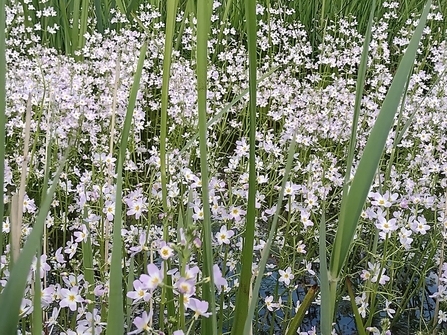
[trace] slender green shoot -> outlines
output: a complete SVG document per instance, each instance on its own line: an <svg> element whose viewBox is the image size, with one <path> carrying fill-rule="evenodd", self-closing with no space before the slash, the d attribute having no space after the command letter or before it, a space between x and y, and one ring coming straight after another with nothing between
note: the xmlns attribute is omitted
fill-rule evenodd
<svg viewBox="0 0 447 335"><path fill-rule="evenodd" d="M209 303L211 315L209 318L202 318L202 325L201 329L202 335L217 335L217 325L215 299L215 293L213 273L213 257L212 242L211 217L208 184L209 186L207 151L207 85L208 51L208 36L210 29L212 6L212 1L208 0L198 0L197 9L197 65L196 69L197 77L198 110L199 118L199 136L200 158L200 165L202 185L202 198L204 218L203 219L203 229L202 233L204 254L203 273L203 277L211 279L203 284L203 299Z"/></svg>
<svg viewBox="0 0 447 335"><path fill-rule="evenodd" d="M345 175L343 191L343 199L346 199L349 191L349 184L351 173L352 165L354 158L356 143L358 121L360 113L361 102L362 98L366 74L368 57L368 50L372 33L372 29L375 7L375 0L373 0L372 6L370 13L368 25L363 46L362 56L359 67L356 90L356 97L351 132L350 142L347 159L347 167ZM329 272L322 277L322 301L331 301L332 303L325 306L322 310L320 321L322 330L324 330L323 334L329 334L331 327L335 309L335 299L336 287L338 279L334 280ZM337 236L341 235L343 231L343 227L339 227L337 230ZM343 208L340 214L340 222L342 222ZM322 272L326 271L327 267L322 268ZM347 245L343 245L343 247L348 248L351 246ZM331 258L331 265L333 262L333 255ZM320 257L325 257L325 255L320 254ZM326 287L329 287L329 291L326 291ZM331 296L325 296L328 292ZM352 237L353 235L356 227L352 232ZM326 284L325 279L329 280ZM325 309L329 306L329 310ZM322 250L320 247L320 253Z"/></svg>
<svg viewBox="0 0 447 335"><path fill-rule="evenodd" d="M254 239L256 210L255 207L255 201L257 188L255 155L256 151L256 90L257 60L256 41L257 37L256 8L256 0L245 0L246 19L248 42L249 74L249 95L250 99L249 108L249 181L247 212L241 259L241 269L240 282L236 298L235 316L232 331L232 335L240 335L247 334L252 323L250 318L247 318L250 301L250 294L252 289L252 270ZM254 294L255 299L251 299L257 302L257 294Z"/></svg>
<svg viewBox="0 0 447 335"><path fill-rule="evenodd" d="M335 308L337 283L338 283L343 267L348 255L360 215L375 174L390 130L394 122L394 117L399 105L405 86L409 74L413 67L419 42L420 41L430 7L432 1L428 0L426 4L418 25L415 31L408 47L400 63L394 78L386 96L376 121L366 144L355 175L348 193L343 196L338 226L330 263L329 271L331 314L330 316L322 316L327 320L332 320Z"/></svg>
<svg viewBox="0 0 447 335"><path fill-rule="evenodd" d="M19 319L19 314L20 306L24 292L29 271L33 258L36 253L36 249L41 243L43 229L49 208L51 204L53 195L58 184L59 177L64 167L66 158L69 151L68 147L67 153L61 161L60 165L54 177L52 185L40 207L33 229L27 240L11 273L8 281L0 296L0 309L3 311L0 314L0 334L15 334L17 331L17 326Z"/></svg>
<svg viewBox="0 0 447 335"><path fill-rule="evenodd" d="M352 309L354 314L355 320L357 326L357 330L359 334L360 335L366 335L366 334L362 320L361 316L360 316L358 308L356 304L354 290L353 292L352 284L349 278L346 278L346 284L351 303Z"/></svg>
<svg viewBox="0 0 447 335"><path fill-rule="evenodd" d="M124 161L126 157L126 152L133 114L136 102L137 93L139 89L140 81L147 49L147 40L142 45L140 52L137 68L131 90L123 130L121 136L117 166L116 194L115 211L113 230L113 241L110 272L109 314L108 314L106 335L122 335L124 328L123 300L122 281L122 271L121 267L122 255L122 242L121 238L122 220L122 185L123 181L122 174Z"/></svg>
<svg viewBox="0 0 447 335"><path fill-rule="evenodd" d="M177 0L169 0L167 3L167 17L165 39L165 43L163 63L162 93L161 100L161 115L160 138L160 163L162 194L162 199L163 209L166 214L169 211L167 199L168 199L167 188L168 181L167 172L167 160L166 156L167 135L168 99L171 62L173 43L173 39L175 24L175 20L177 8ZM171 277L167 275L168 267L164 266L164 284L162 288L162 298L160 310L161 314L164 310L165 301L168 301L168 315L174 315L173 293L171 288ZM169 239L168 228L168 221L165 217L163 225L163 238L167 243Z"/></svg>
<svg viewBox="0 0 447 335"><path fill-rule="evenodd" d="M0 11L0 81L0 148L5 148L5 137L6 115L5 110L6 106L5 102L6 96L6 70L5 47L5 0L0 0L0 8L3 8ZM4 163L5 161L5 150L0 150L0 199L3 199L4 171L5 171ZM3 229L4 207L4 202L0 200L0 253L3 254Z"/></svg>
<svg viewBox="0 0 447 335"><path fill-rule="evenodd" d="M281 205L283 203L286 184L291 171L296 149L296 138L294 134L291 140L291 142L288 150L286 167L285 168L280 192L276 206L276 211L273 218L267 241L264 247L263 253L258 268L258 272L253 290L253 296L258 297L263 276L269 255L271 247L275 237L277 229L279 217L280 217ZM244 334L249 334L250 329L255 309L257 306L257 299L251 299L248 312L244 327Z"/></svg>
<svg viewBox="0 0 447 335"><path fill-rule="evenodd" d="M314 285L310 287L310 288L306 294L306 295L297 312L290 323L288 328L286 331L286 335L293 335L297 334L298 329L304 319L305 315L307 311L310 307L318 292L318 285Z"/></svg>

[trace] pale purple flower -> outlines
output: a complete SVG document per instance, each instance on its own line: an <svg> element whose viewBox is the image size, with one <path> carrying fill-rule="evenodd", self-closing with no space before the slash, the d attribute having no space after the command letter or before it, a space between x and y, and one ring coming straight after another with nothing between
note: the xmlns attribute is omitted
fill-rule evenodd
<svg viewBox="0 0 447 335"><path fill-rule="evenodd" d="M174 286L177 290L179 293L184 294L191 296L195 294L195 286L196 282L194 280L190 279L186 279L181 277L181 278L178 279L174 285Z"/></svg>
<svg viewBox="0 0 447 335"><path fill-rule="evenodd" d="M86 243L87 241L88 236L88 232L87 228L85 224L82 224L81 229L81 231L77 231L72 234L76 237L75 242L78 243L82 242Z"/></svg>
<svg viewBox="0 0 447 335"><path fill-rule="evenodd" d="M227 280L222 276L222 273L218 265L214 263L213 268L213 275L214 283L216 286L220 294L221 288L227 286L228 284Z"/></svg>
<svg viewBox="0 0 447 335"><path fill-rule="evenodd" d="M135 303L142 299L147 302L150 299L151 295L147 290L146 286L139 280L134 280L133 285L135 291L131 291L127 292L127 297L133 299L133 303Z"/></svg>
<svg viewBox="0 0 447 335"><path fill-rule="evenodd" d="M159 286L162 285L163 279L163 272L155 265L151 263L147 266L148 274L142 274L139 279L142 283L144 287L152 291Z"/></svg>
<svg viewBox="0 0 447 335"><path fill-rule="evenodd" d="M115 202L109 200L108 202L107 200L104 206L105 206L103 209L103 213L105 213L107 218L109 221L113 221L113 220L115 213Z"/></svg>
<svg viewBox="0 0 447 335"><path fill-rule="evenodd" d="M385 233L393 232L394 231L398 228L396 223L396 219L392 218L394 219L387 220L383 217L379 216L381 217L378 217L378 223L376 223L376 227L380 230Z"/></svg>
<svg viewBox="0 0 447 335"><path fill-rule="evenodd" d="M148 331L150 329L149 324L151 321L153 312L151 310L148 314L145 310L140 317L136 317L133 322L133 323L137 328L137 329L133 331L128 333L128 335L135 334L139 334L139 333Z"/></svg>
<svg viewBox="0 0 447 335"><path fill-rule="evenodd" d="M61 289L62 300L60 302L60 306L63 307L69 307L70 311L75 311L77 308L77 303L81 303L85 301L84 300L79 294L79 292L78 287L73 287L70 289Z"/></svg>
<svg viewBox="0 0 447 335"><path fill-rule="evenodd" d="M167 260L173 256L174 250L165 242L163 240L160 244L159 255L163 258L161 259Z"/></svg>
<svg viewBox="0 0 447 335"><path fill-rule="evenodd" d="M246 213L246 211L241 209L240 207L236 206L231 206L229 212L229 216L237 222L241 220L243 215L247 214Z"/></svg>
<svg viewBox="0 0 447 335"><path fill-rule="evenodd" d="M208 312L207 313L208 308L208 304L209 305L207 301L202 301L194 298L190 298L188 308L195 312L194 317L196 320L200 316L208 317L212 314Z"/></svg>
<svg viewBox="0 0 447 335"><path fill-rule="evenodd" d="M275 305L277 304L273 303L273 296L269 296L264 299L266 306L266 307L269 311L273 311L273 308L277 306Z"/></svg>

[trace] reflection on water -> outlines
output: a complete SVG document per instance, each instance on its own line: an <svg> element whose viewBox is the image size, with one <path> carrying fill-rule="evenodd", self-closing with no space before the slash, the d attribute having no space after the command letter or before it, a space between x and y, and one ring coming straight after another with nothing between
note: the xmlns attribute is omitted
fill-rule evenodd
<svg viewBox="0 0 447 335"><path fill-rule="evenodd" d="M429 297L437 290L437 278L436 274L431 274L426 280L426 285L424 290L410 299L407 305L406 311L399 316L398 319L392 321L391 331L393 335L413 335L420 329L424 329L433 319L435 307L435 300ZM289 307L288 302L291 297L293 304L292 317L295 313L295 308L297 301L303 301L307 291L315 282L310 279L305 283L299 284L297 289L291 292L285 292L284 288L281 284L277 285L277 274L273 273L272 276L266 278L261 285L259 308L263 307L265 297L275 294L275 290L282 299L284 305ZM288 307L281 310L271 312L264 307L260 311L257 317L258 322L254 322L254 334L266 335L269 334L281 335L285 333L284 325L281 323L285 316L283 311L288 312ZM335 320L335 327L337 334L348 335L358 335L350 301L342 301L338 303ZM316 333L319 334L319 317L320 309L318 304L313 303L305 317L301 326L301 331L306 332L316 329ZM386 313L379 311L373 320L372 325L380 329L380 324L381 320L387 317Z"/></svg>

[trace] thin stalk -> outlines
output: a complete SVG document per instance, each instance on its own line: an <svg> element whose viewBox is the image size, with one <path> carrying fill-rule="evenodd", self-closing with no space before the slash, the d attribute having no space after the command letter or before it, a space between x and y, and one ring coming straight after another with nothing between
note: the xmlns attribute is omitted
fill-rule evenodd
<svg viewBox="0 0 447 335"><path fill-rule="evenodd" d="M27 173L28 161L28 157L30 134L31 112L31 96L28 97L25 120L25 133L23 153L23 159L22 163L20 185L18 194L14 195L13 199L14 201L14 210L16 211L11 217L11 246L12 258L13 264L17 259L20 252L20 245L22 225L23 215L23 205L25 194Z"/></svg>
<svg viewBox="0 0 447 335"><path fill-rule="evenodd" d="M34 283L33 298L32 327L32 335L41 335L42 333L43 317L42 313L41 300L41 281L40 274L41 260L40 262L41 255L40 244L37 249L37 253L36 258L37 256L36 269L34 275Z"/></svg>
<svg viewBox="0 0 447 335"><path fill-rule="evenodd" d="M134 266L134 257L130 257L130 263L128 276L127 281L127 292L129 292L133 290L133 283L135 279ZM131 324L131 317L132 313L131 308L133 300L131 298L127 298L126 311L126 324L127 324L129 328Z"/></svg>
<svg viewBox="0 0 447 335"><path fill-rule="evenodd" d="M84 36L87 31L88 25L88 14L89 10L90 2L89 0L83 0L82 4L82 8L80 26L79 37L78 48L79 50L83 48L85 44L85 36Z"/></svg>
<svg viewBox="0 0 447 335"><path fill-rule="evenodd" d="M115 133L117 94L120 82L120 71L121 57L122 56L118 55L116 63L115 73L115 77L113 93L112 108L110 127L109 155L112 156L114 149ZM106 217L104 223L102 226L102 236L105 241L104 246L104 272L106 272L108 267L109 250L110 230L110 222ZM110 170L108 174L107 181L108 185L111 186L112 180L111 178L112 174ZM112 167L109 165L109 169Z"/></svg>
<svg viewBox="0 0 447 335"><path fill-rule="evenodd" d="M81 0L74 0L73 7L73 15L72 17L73 21L73 26L71 29L71 33L70 40L72 48L72 56L77 49L78 51L79 41L79 26L80 12Z"/></svg>
<svg viewBox="0 0 447 335"><path fill-rule="evenodd" d="M350 299L353 312L355 317L355 321L357 326L357 331L358 331L360 335L366 335L365 328L362 321L361 315L360 315L355 301L355 297L354 292L352 288L352 284L349 278L346 278L346 283Z"/></svg>
<svg viewBox="0 0 447 335"><path fill-rule="evenodd" d="M101 0L94 0L95 10L96 18L97 22L97 26L96 26L99 33L104 33L103 16L101 8Z"/></svg>
<svg viewBox="0 0 447 335"><path fill-rule="evenodd" d="M309 290L306 295L304 299L297 312L291 321L286 331L286 335L293 335L297 334L297 331L301 324L304 319L306 313L314 299L318 291L318 285L313 285Z"/></svg>

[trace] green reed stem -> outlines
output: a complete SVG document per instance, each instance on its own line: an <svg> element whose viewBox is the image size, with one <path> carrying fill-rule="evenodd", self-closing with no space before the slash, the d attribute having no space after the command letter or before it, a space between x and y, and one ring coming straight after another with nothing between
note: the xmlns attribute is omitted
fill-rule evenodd
<svg viewBox="0 0 447 335"><path fill-rule="evenodd" d="M0 313L0 334L15 334L17 331L17 325L19 321L19 314L20 306L25 289L28 275L31 264L36 252L36 248L40 245L42 238L42 234L48 212L51 205L53 195L58 185L59 177L64 167L70 148L68 148L54 177L53 182L45 198L42 202L32 231L27 240L11 273L8 281L0 296L0 309L3 313ZM46 189L47 185L42 185Z"/></svg>
<svg viewBox="0 0 447 335"><path fill-rule="evenodd" d="M139 89L140 81L147 49L147 40L142 45L140 52L137 68L131 90L128 105L119 148L119 153L117 163L116 197L114 222L113 227L113 238L112 255L110 273L109 314L108 314L106 335L122 335L124 327L123 301L122 282L122 271L121 267L122 253L122 242L121 238L122 220L122 191L123 177L122 177L124 161L126 157L126 152L133 114L136 102L137 93Z"/></svg>
<svg viewBox="0 0 447 335"><path fill-rule="evenodd" d="M394 116L396 112L403 93L408 76L413 66L419 42L420 41L430 7L431 1L429 0L426 4L418 25L407 49L400 63L394 78L380 110L379 114L366 144L355 175L350 187L349 192L344 192L341 207L338 227L331 256L329 272L330 290L331 315L324 317L326 323L332 322L336 301L336 292L337 286L343 267L348 255L362 209L371 185L390 130L394 122Z"/></svg>
<svg viewBox="0 0 447 335"><path fill-rule="evenodd" d="M241 269L240 282L236 298L235 317L231 335L240 335L247 334L250 330L253 316L247 319L248 313L248 309L250 302L250 298L252 274L253 250L256 212L255 205L256 192L257 188L255 155L256 151L256 87L257 59L256 42L257 36L256 32L257 28L256 17L256 0L246 0L245 5L247 25L249 72L249 95L250 99L249 108L249 139L250 143L249 156L249 183L247 212L241 260ZM257 294L253 294L252 300L257 301Z"/></svg>
<svg viewBox="0 0 447 335"><path fill-rule="evenodd" d="M163 210L166 215L168 213L167 192L167 182L168 184L167 169L166 147L167 139L167 119L168 99L171 62L174 30L175 26L175 19L177 8L177 0L169 0L167 3L167 16L165 42L163 65L162 91L161 102L161 115L160 138L160 168L161 174L162 196ZM164 312L164 305L166 300L168 301L168 315L172 316L175 314L173 298L173 294L171 286L171 277L167 275L168 268L164 267L164 285L162 288L162 300L160 312ZM169 240L168 229L169 221L165 218L163 221L163 238L166 242ZM163 299L166 295L168 299Z"/></svg>
<svg viewBox="0 0 447 335"><path fill-rule="evenodd" d="M41 303L41 287L40 268L41 264L40 260L41 254L40 245L39 245L36 256L37 257L36 268L34 276L34 283L33 302L32 323L33 321L32 330L32 335L42 335L42 329L43 321Z"/></svg>
<svg viewBox="0 0 447 335"><path fill-rule="evenodd" d="M206 104L207 94L208 36L210 29L212 5L212 1L208 0L198 0L197 9L197 67L196 71L197 75L198 106L199 122L199 136L200 162L202 186L202 197L204 217L203 222L203 233L202 231L204 253L203 276L211 279L203 284L203 299L208 301L212 315L208 318L202 318L202 325L201 329L202 335L217 335L217 328L214 281L213 274L213 259L212 240L211 221L210 204L209 204L207 147L207 108Z"/></svg>
<svg viewBox="0 0 447 335"><path fill-rule="evenodd" d="M352 309L354 314L355 320L357 326L357 330L359 334L360 335L366 335L365 328L363 324L362 319L359 313L358 308L355 301L355 295L352 286L352 284L349 278L346 278L346 284L351 303Z"/></svg>
<svg viewBox="0 0 447 335"><path fill-rule="evenodd" d="M6 115L5 111L6 105L5 101L6 97L6 70L5 47L5 0L0 0L0 72L0 148L5 148L5 137ZM4 174L5 150L1 149L0 152L0 222L0 254L3 254L3 229L4 207L3 196Z"/></svg>
<svg viewBox="0 0 447 335"><path fill-rule="evenodd" d="M261 259L258 268L258 273L252 293L252 297L258 297L261 284L267 261L269 257L271 247L276 234L278 221L284 197L285 186L291 171L296 149L296 140L294 135L291 140L287 156L287 160L282 182L280 193L277 200L276 209L271 226L266 244L265 244ZM249 334L251 323L257 303L257 299L251 299L247 317L245 322L243 335Z"/></svg>

